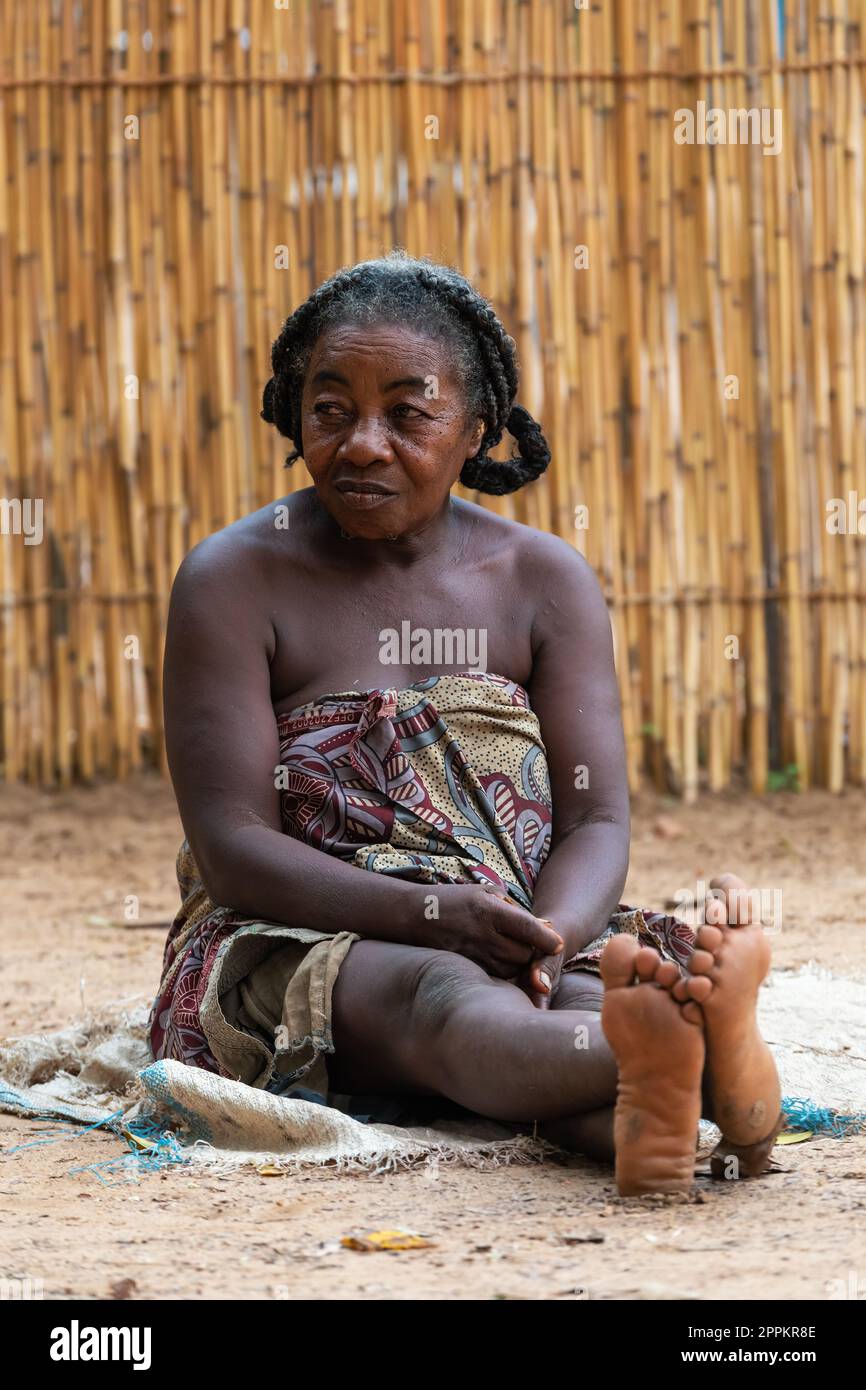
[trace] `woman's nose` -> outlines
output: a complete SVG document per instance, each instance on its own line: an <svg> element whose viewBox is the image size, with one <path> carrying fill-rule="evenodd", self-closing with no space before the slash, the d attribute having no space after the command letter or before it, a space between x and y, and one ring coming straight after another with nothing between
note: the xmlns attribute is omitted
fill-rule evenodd
<svg viewBox="0 0 866 1390"><path fill-rule="evenodd" d="M374 463L382 459L388 460L394 456L388 437L386 423L380 416L367 416L358 418L348 432L339 451L340 455L359 467Z"/></svg>

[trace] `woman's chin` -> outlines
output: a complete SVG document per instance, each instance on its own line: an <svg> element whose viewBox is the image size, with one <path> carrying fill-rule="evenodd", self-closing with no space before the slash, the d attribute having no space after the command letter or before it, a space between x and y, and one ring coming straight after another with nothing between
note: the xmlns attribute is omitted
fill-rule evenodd
<svg viewBox="0 0 866 1390"><path fill-rule="evenodd" d="M327 509L339 527L344 536L367 540L394 539L407 531L407 520L400 505L400 496L365 493L344 493L327 498Z"/></svg>

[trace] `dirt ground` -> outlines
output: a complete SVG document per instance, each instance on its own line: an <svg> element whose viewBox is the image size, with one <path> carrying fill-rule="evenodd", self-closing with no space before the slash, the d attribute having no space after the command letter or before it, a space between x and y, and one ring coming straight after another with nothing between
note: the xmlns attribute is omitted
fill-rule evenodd
<svg viewBox="0 0 866 1390"><path fill-rule="evenodd" d="M32 1124L0 1114L0 1276L42 1279L45 1298L426 1299L823 1299L834 1293L866 1297L866 1137L818 1139L776 1150L778 1171L750 1184L717 1184L701 1176L693 1203L619 1199L609 1170L583 1160L484 1171L441 1167L373 1177L314 1171L268 1178L252 1170L218 1178L174 1170L112 1188L73 1168L116 1156L121 1149L113 1136L94 1133L13 1153L7 1150L37 1137ZM129 895L138 896L140 920L170 920L177 903L173 864L181 831L170 789L154 776L131 785L48 794L13 788L0 792L0 1037L59 1028L88 1009L119 1002L149 1002L157 984L164 931L120 927ZM783 927L773 939L776 965L791 968L812 960L856 979L866 977L866 796L780 793L758 800L732 794L707 798L691 808L646 795L635 803L631 870L625 900L655 908L722 868L734 869L765 890L782 889ZM343 1234L388 1226L424 1233L435 1245L412 1253L359 1253L339 1246Z"/></svg>

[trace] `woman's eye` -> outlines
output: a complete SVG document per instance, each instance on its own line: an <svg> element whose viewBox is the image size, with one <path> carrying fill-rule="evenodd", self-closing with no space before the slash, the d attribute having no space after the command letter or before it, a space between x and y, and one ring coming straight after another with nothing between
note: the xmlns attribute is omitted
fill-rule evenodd
<svg viewBox="0 0 866 1390"><path fill-rule="evenodd" d="M339 403L331 402L320 402L314 406L314 413L319 414L327 418L334 418L345 413L344 409ZM425 418L424 412L417 408L408 404L404 404L393 407L392 414L404 420L419 419Z"/></svg>

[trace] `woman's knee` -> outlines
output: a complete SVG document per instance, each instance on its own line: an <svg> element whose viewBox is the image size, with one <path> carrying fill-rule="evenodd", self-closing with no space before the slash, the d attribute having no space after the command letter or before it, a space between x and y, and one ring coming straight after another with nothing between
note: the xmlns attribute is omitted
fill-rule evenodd
<svg viewBox="0 0 866 1390"><path fill-rule="evenodd" d="M494 984L481 967L456 953L366 939L354 943L341 966L333 991L334 1040L357 1048L363 1040L368 1048L370 1037L383 1038L393 1053L410 1048L413 1038L428 1043L438 1033L471 991Z"/></svg>
<svg viewBox="0 0 866 1390"><path fill-rule="evenodd" d="M601 1010L604 996L604 986L599 978L587 972L576 971L562 974L555 994L551 1004L552 1009L580 1010L597 1012Z"/></svg>
<svg viewBox="0 0 866 1390"><path fill-rule="evenodd" d="M335 1054L328 1063L332 1089L350 1092L398 1089L411 1093L430 1093L429 1071L436 1060L434 1042L449 1011L448 1000L459 994L464 976L474 971L483 975L470 961L449 968L448 961L461 960L448 953L367 938L354 942L339 969L332 994L332 1030Z"/></svg>
<svg viewBox="0 0 866 1390"><path fill-rule="evenodd" d="M437 1034L468 999L482 989L505 984L488 976L482 967L464 957L450 951L428 951L418 964L413 978L408 1002L412 1029L426 1035Z"/></svg>

